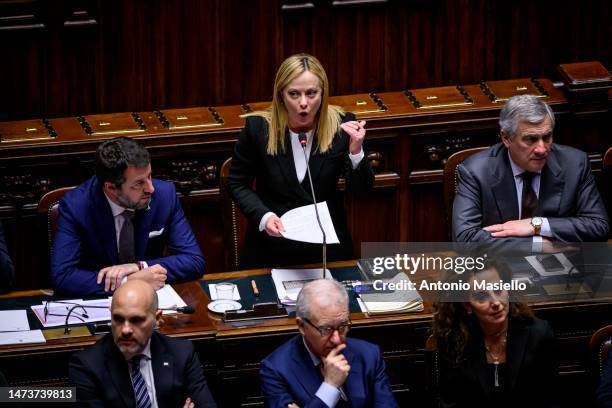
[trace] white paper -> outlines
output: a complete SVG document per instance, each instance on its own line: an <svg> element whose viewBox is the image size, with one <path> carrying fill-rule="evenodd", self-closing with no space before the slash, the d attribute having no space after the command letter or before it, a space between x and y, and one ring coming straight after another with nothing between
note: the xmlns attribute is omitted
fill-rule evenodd
<svg viewBox="0 0 612 408"><path fill-rule="evenodd" d="M299 293L303 285L310 281L322 278L322 268L317 269L272 269L271 273L278 297L280 302L285 305L295 305ZM325 279L332 279L330 271L326 268L325 275Z"/></svg>
<svg viewBox="0 0 612 408"><path fill-rule="evenodd" d="M551 256L555 256L563 266L562 270L551 271L547 271L544 267L536 258L536 256L526 256L525 258L529 263L536 271L540 276L545 277L563 275L567 275L574 267L570 260L562 253L556 253ZM579 272L573 271L577 273Z"/></svg>
<svg viewBox="0 0 612 408"><path fill-rule="evenodd" d="M210 293L211 295L211 300L217 300L218 298L216 290L216 284L208 284ZM234 290L232 295L232 299L237 301L241 299L237 285L234 285Z"/></svg>
<svg viewBox="0 0 612 408"><path fill-rule="evenodd" d="M383 292L361 293L358 298L360 308L370 314L382 313L405 312L415 312L423 310L423 301L420 295L416 289L407 289L408 285L406 288L388 293ZM391 279L382 279L387 283L399 284L403 281L410 282L409 276L402 272L397 274Z"/></svg>
<svg viewBox="0 0 612 408"><path fill-rule="evenodd" d="M81 299L68 300L51 302L47 302L48 314L45 320L44 311L45 304L31 306L31 308L43 326L44 327L55 327L65 325L67 316L70 311L75 305L80 306L74 308L68 321L68 325L75 325L93 322L104 321L110 321L110 298L85 301Z"/></svg>
<svg viewBox="0 0 612 408"><path fill-rule="evenodd" d="M30 329L27 317L27 313L26 310L7 310L5 311L0 311L0 332L25 331L29 331Z"/></svg>
<svg viewBox="0 0 612 408"><path fill-rule="evenodd" d="M169 309L177 307L183 307L187 305L174 289L171 285L167 284L158 290L157 289L158 303L158 307L161 309ZM172 314L177 314L176 310L164 310L163 314L167 315Z"/></svg>
<svg viewBox="0 0 612 408"><path fill-rule="evenodd" d="M43 344L47 342L43 335L41 330L29 330L25 331L10 332L0 333L0 345L32 344Z"/></svg>
<svg viewBox="0 0 612 408"><path fill-rule="evenodd" d="M314 204L293 209L285 213L281 218L285 231L281 233L285 238L297 241L312 243L323 243L323 236L316 217ZM329 244L337 244L339 242L328 208L326 201L317 203L317 207L321 224L326 235L326 242Z"/></svg>

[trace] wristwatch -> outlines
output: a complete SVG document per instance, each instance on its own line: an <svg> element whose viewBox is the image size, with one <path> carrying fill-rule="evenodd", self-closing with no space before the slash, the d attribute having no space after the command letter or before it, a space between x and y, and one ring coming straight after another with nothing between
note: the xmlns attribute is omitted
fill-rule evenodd
<svg viewBox="0 0 612 408"><path fill-rule="evenodd" d="M542 224L542 218L538 217L533 217L530 222L530 223L534 230L534 235L540 235Z"/></svg>

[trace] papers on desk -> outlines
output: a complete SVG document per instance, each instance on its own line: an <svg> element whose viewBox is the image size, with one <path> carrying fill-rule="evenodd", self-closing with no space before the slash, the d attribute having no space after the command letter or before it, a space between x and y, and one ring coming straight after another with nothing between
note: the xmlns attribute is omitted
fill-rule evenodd
<svg viewBox="0 0 612 408"><path fill-rule="evenodd" d="M279 300L282 304L292 306L296 304L298 295L304 285L311 281L322 278L322 268L317 269L272 269L271 274ZM330 271L326 268L325 275L325 279L332 279Z"/></svg>
<svg viewBox="0 0 612 408"><path fill-rule="evenodd" d="M26 310L8 310L4 311L0 311L0 332L28 331L30 330Z"/></svg>
<svg viewBox="0 0 612 408"><path fill-rule="evenodd" d="M41 330L28 330L24 331L8 332L0 333L0 345L32 344L43 344L47 342L42 333Z"/></svg>
<svg viewBox="0 0 612 408"><path fill-rule="evenodd" d="M312 243L323 243L323 237L316 216L314 204L293 209L285 213L281 218L285 231L281 233L285 238L297 241ZM326 201L317 203L317 207L321 223L326 235L326 242L329 244L337 244L339 242L328 208Z"/></svg>
<svg viewBox="0 0 612 408"><path fill-rule="evenodd" d="M30 307L41 323L45 328L61 326L65 325L67 316L71 309L74 308L68 321L69 325L83 324L111 320L110 307L112 297L107 298L91 300L76 299L57 301L44 302L40 305L34 305ZM170 285L167 284L157 292L160 309L164 309L187 306L182 299ZM176 314L177 311L165 310L163 314ZM45 306L47 306L47 313L45 319Z"/></svg>
<svg viewBox="0 0 612 408"><path fill-rule="evenodd" d="M157 291L159 306L157 306L161 309L169 309L177 307L183 307L188 305L184 301L178 294L171 285L167 284ZM163 313L164 315L177 314L176 310L164 310Z"/></svg>
<svg viewBox="0 0 612 408"><path fill-rule="evenodd" d="M44 328L61 326L65 325L68 314L69 312L71 317L67 320L69 325L89 323L103 321L110 321L110 308L111 298L84 301L79 299L45 302L40 305L33 305L31 308L41 323ZM48 309L45 317L45 305Z"/></svg>
<svg viewBox="0 0 612 408"><path fill-rule="evenodd" d="M409 276L402 272L397 274L392 279L381 279L387 283L397 284L406 280L405 289L399 290L395 290L390 293L378 293L374 292L368 293L363 293L359 295L358 302L363 312L365 312L371 315L378 314L403 313L412 312L419 312L423 311L423 300L417 290L413 289L408 289Z"/></svg>

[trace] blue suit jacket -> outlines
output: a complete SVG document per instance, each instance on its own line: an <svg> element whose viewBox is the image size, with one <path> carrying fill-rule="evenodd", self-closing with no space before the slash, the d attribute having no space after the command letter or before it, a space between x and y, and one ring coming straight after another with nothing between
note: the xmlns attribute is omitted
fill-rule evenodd
<svg viewBox="0 0 612 408"><path fill-rule="evenodd" d="M111 209L96 176L94 176L64 196L60 202L58 220L51 260L51 271L53 287L59 293L83 296L105 294L103 284L96 284L97 275L100 269L113 265L119 264L115 225ZM160 264L168 271L167 282L172 283L200 278L204 271L204 259L190 226L185 217L176 194L174 186L170 183L154 179L153 184L155 188L149 209L138 210L134 219L135 256L137 261L146 261L149 266ZM164 257L164 250L167 246L170 255Z"/></svg>
<svg viewBox="0 0 612 408"><path fill-rule="evenodd" d="M70 380L76 387L77 406L98 407L135 407L135 399L127 362L113 341L112 334L107 334L94 345L71 356L69 367ZM159 407L182 407L186 398L190 397L197 407L214 408L216 405L205 380L202 366L191 342L172 338L153 332L150 345L152 367L157 401Z"/></svg>
<svg viewBox="0 0 612 408"><path fill-rule="evenodd" d="M298 335L284 344L262 361L260 372L263 393L266 407L286 407L290 403L295 403L301 407L327 407L315 394L323 381L323 377L313 363L304 345L302 337ZM346 347L343 352L351 368L349 375L342 387L352 408L367 407L380 407L391 408L397 406L390 387L381 353L377 346L362 340L346 338Z"/></svg>

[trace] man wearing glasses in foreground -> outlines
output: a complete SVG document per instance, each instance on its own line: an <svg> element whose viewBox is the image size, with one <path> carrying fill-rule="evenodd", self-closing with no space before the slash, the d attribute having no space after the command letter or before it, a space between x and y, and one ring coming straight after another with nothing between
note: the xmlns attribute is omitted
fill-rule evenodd
<svg viewBox="0 0 612 408"><path fill-rule="evenodd" d="M385 365L378 347L362 340L345 338L350 326L347 291L337 281L320 279L306 284L302 289L297 299L296 320L301 335L291 339L262 361L260 373L266 407L337 407L350 406L354 408L365 407L397 407L385 370Z"/></svg>

